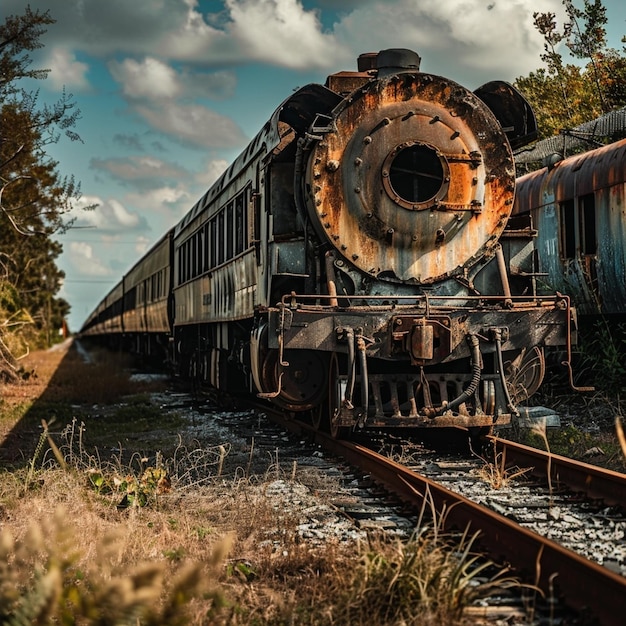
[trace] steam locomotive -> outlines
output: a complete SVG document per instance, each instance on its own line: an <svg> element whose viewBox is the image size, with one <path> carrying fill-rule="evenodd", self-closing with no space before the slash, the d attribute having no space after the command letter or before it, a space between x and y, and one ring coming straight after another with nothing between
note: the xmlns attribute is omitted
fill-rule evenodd
<svg viewBox="0 0 626 626"><path fill-rule="evenodd" d="M179 375L233 394L249 392L340 437L355 428L460 426L482 433L517 416L517 405L538 390L545 373L544 348L558 346L570 353L574 313L567 296L539 292L533 227L526 217L510 220L515 188L513 149L535 138L535 116L524 98L509 84L495 80L472 92L444 77L421 72L419 55L403 48L360 55L357 70L330 75L324 85L309 84L289 96L235 161L189 211L121 280L86 320L80 335L98 337L142 354L167 354Z"/></svg>

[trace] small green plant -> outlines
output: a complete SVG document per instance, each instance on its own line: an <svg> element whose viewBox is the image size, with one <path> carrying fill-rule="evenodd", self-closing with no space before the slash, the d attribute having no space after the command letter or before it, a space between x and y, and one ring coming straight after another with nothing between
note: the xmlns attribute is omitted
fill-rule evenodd
<svg viewBox="0 0 626 626"><path fill-rule="evenodd" d="M171 481L165 469L154 467L147 467L139 477L129 473L122 477L115 474L108 476L99 469L88 469L87 473L89 482L100 495L121 494L121 500L117 503L117 508L138 507L143 507L154 501L158 496L169 492L171 488Z"/></svg>

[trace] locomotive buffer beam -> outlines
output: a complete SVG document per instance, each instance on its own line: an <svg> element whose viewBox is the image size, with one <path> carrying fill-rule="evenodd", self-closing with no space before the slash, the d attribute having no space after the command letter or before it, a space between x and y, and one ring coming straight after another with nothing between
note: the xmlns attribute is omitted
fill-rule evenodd
<svg viewBox="0 0 626 626"><path fill-rule="evenodd" d="M294 354L314 353L337 359L339 366L330 376L337 379L335 417L340 426L484 426L507 423L517 412L507 378L513 370L512 364L526 345L530 354L535 346L559 345L562 340L563 317L568 314L556 299L540 299L531 306L518 304L513 296L511 305L503 308L501 299L491 305L482 298L466 301L464 306L434 306L432 299L425 307L415 302L402 306L377 305L343 307L301 303L301 297L293 295L283 304L268 310L268 348L283 350L287 364Z"/></svg>

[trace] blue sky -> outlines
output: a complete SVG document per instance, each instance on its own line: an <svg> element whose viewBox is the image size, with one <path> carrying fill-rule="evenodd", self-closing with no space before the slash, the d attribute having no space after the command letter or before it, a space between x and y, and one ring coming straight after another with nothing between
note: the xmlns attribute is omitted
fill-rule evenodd
<svg viewBox="0 0 626 626"><path fill-rule="evenodd" d="M60 238L65 250L58 263L67 275L60 295L71 303L70 329L76 331L97 303L131 266L168 228L175 224L246 145L281 102L296 88L312 82L323 82L329 73L355 69L358 54L394 47L412 48L422 56L422 70L451 78L472 90L493 79L512 81L541 66L542 39L533 28L534 11L563 13L561 0L177 0L2 0L0 19L23 12L25 8L48 10L56 21L41 40L46 46L32 56L37 67L50 68L48 79L39 82L41 100L55 101L63 89L72 94L83 115L75 128L84 143L63 139L47 151L58 163L61 174L72 174L81 182L83 196L75 208L76 226ZM621 49L621 38L626 32L626 11L621 0L606 0L610 46ZM80 207L96 202L99 206L94 212L83 212Z"/></svg>

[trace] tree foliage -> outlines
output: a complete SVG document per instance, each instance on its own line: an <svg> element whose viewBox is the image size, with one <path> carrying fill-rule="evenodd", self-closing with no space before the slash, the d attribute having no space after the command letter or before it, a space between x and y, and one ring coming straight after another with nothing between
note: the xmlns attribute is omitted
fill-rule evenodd
<svg viewBox="0 0 626 626"><path fill-rule="evenodd" d="M539 138L545 138L594 119L607 112L626 106L626 59L623 51L607 48L606 26L607 22L606 9L601 0L584 0L582 8L577 8L571 0L562 0L568 20L559 28L554 13L534 13L534 26L544 38L544 51L540 58L546 66L515 80L515 85L526 96L533 107L537 116ZM579 61L566 63L561 51L568 51L572 58Z"/></svg>
<svg viewBox="0 0 626 626"><path fill-rule="evenodd" d="M38 90L30 91L24 86L47 76L49 70L32 68L31 52L43 46L40 40L48 25L55 23L48 12L32 11L28 6L22 15L8 17L0 27L0 355L0 376L11 377L17 369L12 355L27 348L28 344L41 338L50 339L52 327L58 328L69 311L69 303L55 297L61 286L64 275L55 264L63 248L52 236L68 228L72 222L67 217L74 200L80 196L80 189L72 177L62 177L57 170L58 164L47 155L45 148L65 134L70 140L81 140L73 129L81 114L70 95L64 93L52 105L40 103Z"/></svg>

